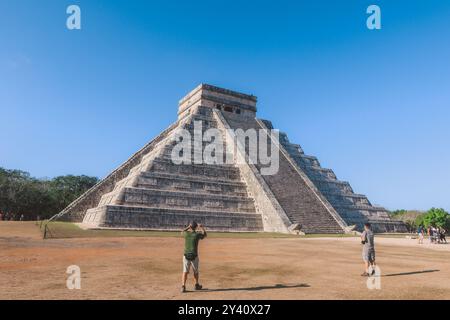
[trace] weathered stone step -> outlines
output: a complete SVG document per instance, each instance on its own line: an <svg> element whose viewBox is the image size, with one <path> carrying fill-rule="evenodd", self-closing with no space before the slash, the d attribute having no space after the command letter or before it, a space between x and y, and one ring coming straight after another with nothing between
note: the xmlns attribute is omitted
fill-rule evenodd
<svg viewBox="0 0 450 320"><path fill-rule="evenodd" d="M219 194L239 196L247 196L246 187L244 183L236 182L232 183L224 181L203 179L202 177L188 176L183 177L174 175L159 175L156 173L146 173L139 176L138 180L137 187L152 188L163 190L188 190L192 192L198 192L214 194Z"/></svg>
<svg viewBox="0 0 450 320"><path fill-rule="evenodd" d="M302 168L311 180L324 181L333 180L338 181L336 176L333 171L329 170L330 169L321 170L317 170L309 168Z"/></svg>
<svg viewBox="0 0 450 320"><path fill-rule="evenodd" d="M288 215L293 222L299 224L303 226L302 231L306 233L343 233L343 230L337 225L335 220L328 219L321 217L317 217L315 213L311 213L307 214L290 214Z"/></svg>
<svg viewBox="0 0 450 320"><path fill-rule="evenodd" d="M194 122L202 122L202 125L205 129L205 127L210 128L216 128L217 126L217 122L213 117L209 117L200 115L194 115L190 120L190 121L183 124L184 128L194 128Z"/></svg>
<svg viewBox="0 0 450 320"><path fill-rule="evenodd" d="M317 158L312 156L308 156L304 154L298 154L294 153L296 154L291 154L292 158L301 166L310 166L321 167L319 162Z"/></svg>
<svg viewBox="0 0 450 320"><path fill-rule="evenodd" d="M210 145L215 142L207 141L202 141L202 142L201 146L200 143L194 143L194 135L192 135L191 138L191 149L196 151L198 152L202 151L205 147ZM165 148L166 149L172 150L173 147L179 143L182 143L177 140L171 139L173 140L168 141L168 142ZM222 137L222 142L223 150L226 151L226 142L224 137Z"/></svg>
<svg viewBox="0 0 450 320"><path fill-rule="evenodd" d="M344 207L348 207L349 208L353 207L360 205L368 205L368 201L367 203L366 200L354 198L352 199L348 198L344 199L340 199L328 197L328 201L332 204L335 209L340 209Z"/></svg>
<svg viewBox="0 0 450 320"><path fill-rule="evenodd" d="M203 125L199 127L203 130L200 131L199 129L194 129L194 124L190 125L187 124L180 128L181 129L187 131L192 136L190 137L194 137L194 134L198 134L201 132L203 137L204 135L205 137L207 129L208 130L215 129L217 129L216 127L208 125ZM218 133L216 132L210 132L213 133L218 135ZM175 134L179 131L174 131L174 135ZM219 135L223 138L225 136L221 135Z"/></svg>
<svg viewBox="0 0 450 320"><path fill-rule="evenodd" d="M153 160L153 162L150 171L171 173L176 174L199 176L203 176L211 178L227 179L230 180L241 181L239 169L233 165L222 165L190 164L182 164L178 165L169 160L161 158L157 158Z"/></svg>
<svg viewBox="0 0 450 320"><path fill-rule="evenodd" d="M193 162L194 157L198 157L201 159L205 156L209 156L210 152L208 150L207 154L204 150L204 148L202 149L194 148L192 145L191 151L189 156ZM160 157L167 159L172 160L172 153L173 147L168 145L160 155ZM222 157L223 160L230 159L234 159L234 158L233 154L229 152L228 153L224 146L223 148ZM181 158L182 154L180 151L180 156ZM216 152L221 152L218 150L216 150ZM213 156L215 156L214 153Z"/></svg>
<svg viewBox="0 0 450 320"><path fill-rule="evenodd" d="M322 175L331 176L332 181L333 180L337 179L336 178L334 171L330 169L312 165L313 166L307 166L301 167L305 170L310 171L313 173L322 174Z"/></svg>
<svg viewBox="0 0 450 320"><path fill-rule="evenodd" d="M147 229L158 230L182 230L190 221L194 220L206 226L208 231L226 231L255 232L263 231L263 228L261 215L252 213L226 212L218 210L200 210L169 208L158 208L116 205L113 206L109 205L88 210L83 221L87 226L92 225L96 227L111 227Z"/></svg>
<svg viewBox="0 0 450 320"><path fill-rule="evenodd" d="M353 190L348 182L344 181L327 179L323 178L319 179L314 179L316 178L312 177L309 179L312 180L319 190L326 193L327 192L331 192L336 191L346 193L351 193L354 191Z"/></svg>
<svg viewBox="0 0 450 320"><path fill-rule="evenodd" d="M300 145L291 143L287 143L283 142L283 138L280 133L280 143L285 149L293 158L296 157L300 157L305 154L304 153L304 152Z"/></svg>
<svg viewBox="0 0 450 320"><path fill-rule="evenodd" d="M209 209L225 211L250 212L255 212L254 202L252 198L246 197L232 196L194 192L151 189L131 187L126 187L123 196L121 200L121 204L148 206L151 207L175 207L195 209Z"/></svg>
<svg viewBox="0 0 450 320"><path fill-rule="evenodd" d="M370 205L370 203L366 197L365 196L357 195L344 195L335 193L333 194L326 194L324 193L328 200L333 206L346 205L350 206L357 205Z"/></svg>
<svg viewBox="0 0 450 320"><path fill-rule="evenodd" d="M226 170L231 169L235 169L239 171L234 162L232 163L214 164L206 163L206 161L202 158L197 159L203 163L194 163L194 158L187 157L189 161L190 160L191 164L179 164L180 166L183 165L188 165L203 166L208 165L206 166L211 166L216 169L221 169ZM174 160L163 153L161 153L151 161L158 162L164 162L168 164L177 165Z"/></svg>
<svg viewBox="0 0 450 320"><path fill-rule="evenodd" d="M330 190L322 192L324 195L329 196L347 197L354 198L363 198L367 199L366 195L354 193L349 193L337 192L334 190Z"/></svg>
<svg viewBox="0 0 450 320"><path fill-rule="evenodd" d="M176 178L195 181L203 181L207 182L220 183L234 185L241 185L245 186L245 182L244 184L241 180L232 180L225 178L223 179L215 177L210 177L194 175L189 175L174 173L170 173L153 171L150 171L146 172L142 172L141 175L144 176L152 177L156 176L157 177Z"/></svg>
<svg viewBox="0 0 450 320"><path fill-rule="evenodd" d="M225 153L222 157L217 156L217 157L214 155L210 157L206 155L198 154L194 155L192 154L187 156L189 160L190 160L193 164L196 159L199 159L206 164L210 163L214 165L225 165L230 166L234 165L235 160L233 159L235 158L230 155L226 155ZM171 154L161 154L158 158L163 160L172 161L170 162L177 161L180 159L185 159L182 157L174 157L173 158Z"/></svg>
<svg viewBox="0 0 450 320"><path fill-rule="evenodd" d="M382 207L378 207L370 205L360 205L356 204L352 205L338 204L337 203L336 208L340 209L357 210L366 211L370 211L387 212L385 211L387 210Z"/></svg>
<svg viewBox="0 0 450 320"><path fill-rule="evenodd" d="M384 232L393 233L400 232L404 233L408 231L404 223L405 222L400 221L383 219L378 219L370 217L368 220L369 223L371 223L372 230L377 233L386 233ZM361 225L362 229L363 225Z"/></svg>

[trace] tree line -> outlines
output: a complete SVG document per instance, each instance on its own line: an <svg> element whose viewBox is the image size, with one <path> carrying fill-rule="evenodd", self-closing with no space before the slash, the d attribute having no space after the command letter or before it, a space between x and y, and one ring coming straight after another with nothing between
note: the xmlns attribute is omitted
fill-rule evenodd
<svg viewBox="0 0 450 320"><path fill-rule="evenodd" d="M59 176L52 179L40 179L32 177L28 172L17 170L9 170L0 167L0 212L4 219L7 217L13 220L18 220L22 217L25 220L34 220L38 217L42 219L48 218L61 211L74 200L98 182L99 178L82 175L78 176L72 175Z"/></svg>
<svg viewBox="0 0 450 320"><path fill-rule="evenodd" d="M438 227L443 228L448 231L450 230L450 216L448 212L441 208L431 208L430 210L426 211L399 210L393 211L391 213L391 218L403 221L406 225L410 232L415 232L421 226L426 228L431 227Z"/></svg>

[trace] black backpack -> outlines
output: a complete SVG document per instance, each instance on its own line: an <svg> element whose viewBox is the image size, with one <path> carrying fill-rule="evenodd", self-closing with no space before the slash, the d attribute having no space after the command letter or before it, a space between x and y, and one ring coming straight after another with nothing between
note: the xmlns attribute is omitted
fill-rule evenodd
<svg viewBox="0 0 450 320"><path fill-rule="evenodd" d="M185 253L184 255L187 260L192 261L196 259L197 255L198 254L192 253Z"/></svg>

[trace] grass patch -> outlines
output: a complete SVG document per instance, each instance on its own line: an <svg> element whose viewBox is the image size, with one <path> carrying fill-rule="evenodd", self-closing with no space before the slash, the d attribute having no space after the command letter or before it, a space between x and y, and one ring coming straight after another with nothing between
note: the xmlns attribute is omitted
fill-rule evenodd
<svg viewBox="0 0 450 320"><path fill-rule="evenodd" d="M173 237L179 235L179 232L148 231L124 230L85 230L81 228L77 225L73 223L67 222L50 222L47 226L47 238L91 238L114 237ZM44 233L44 227L42 227L40 232Z"/></svg>
<svg viewBox="0 0 450 320"><path fill-rule="evenodd" d="M298 236L296 237L305 238L328 238L332 237L333 238L340 238L355 237L359 237L359 236L352 234L308 234L303 236Z"/></svg>
<svg viewBox="0 0 450 320"><path fill-rule="evenodd" d="M155 231L123 230L114 230L110 229L92 230L85 230L81 228L76 224L68 222L50 222L47 226L46 238L91 238L114 237L179 237L181 232L173 231ZM263 238L302 238L325 237L353 237L353 235L343 234L314 234L302 236L291 234L274 233L264 232L237 232L233 233L229 232L208 232L208 238L242 238L246 239ZM46 221L40 227L41 232L44 236Z"/></svg>
<svg viewBox="0 0 450 320"><path fill-rule="evenodd" d="M378 237L389 238L406 238L407 236L416 237L418 236L416 234L406 233L381 233L379 234L374 234Z"/></svg>

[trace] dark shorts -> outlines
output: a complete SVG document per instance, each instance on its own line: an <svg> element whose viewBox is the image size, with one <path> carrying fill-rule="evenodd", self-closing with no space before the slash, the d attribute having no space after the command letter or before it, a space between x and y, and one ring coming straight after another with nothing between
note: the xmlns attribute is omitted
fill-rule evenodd
<svg viewBox="0 0 450 320"><path fill-rule="evenodd" d="M363 250L362 255L363 260L366 262L374 262L375 260L375 250L371 249L372 250Z"/></svg>

